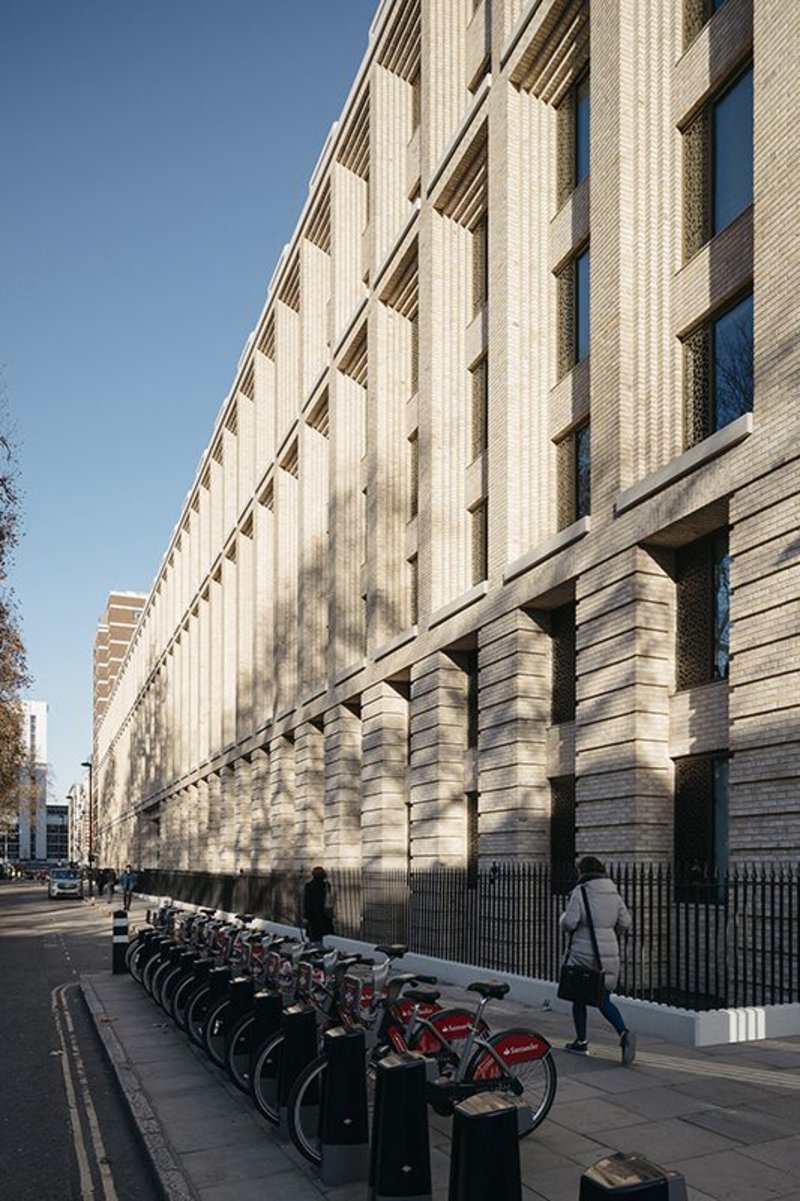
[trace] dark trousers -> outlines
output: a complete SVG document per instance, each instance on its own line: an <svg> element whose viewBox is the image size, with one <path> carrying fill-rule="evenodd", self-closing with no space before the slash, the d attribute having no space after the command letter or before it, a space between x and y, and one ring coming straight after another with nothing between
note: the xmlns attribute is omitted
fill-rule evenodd
<svg viewBox="0 0 800 1201"><path fill-rule="evenodd" d="M621 1036L626 1028L624 1020L619 1010L611 999L609 990L605 989L602 1002L598 1007L599 1011ZM577 1040L584 1043L587 1038L587 1006L573 1002L572 1011Z"/></svg>

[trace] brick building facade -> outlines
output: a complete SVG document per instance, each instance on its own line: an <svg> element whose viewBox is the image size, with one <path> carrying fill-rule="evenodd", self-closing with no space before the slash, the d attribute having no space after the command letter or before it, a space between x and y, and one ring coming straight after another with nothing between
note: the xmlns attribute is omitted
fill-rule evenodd
<svg viewBox="0 0 800 1201"><path fill-rule="evenodd" d="M504 859L565 860L576 850L618 860L678 860L722 869L729 861L794 858L800 846L800 412L792 394L800 367L793 280L799 278L800 14L772 0L503 0L383 0L374 19L366 58L313 174L307 202L273 279L95 734L101 860L232 872L326 864L381 870Z"/></svg>

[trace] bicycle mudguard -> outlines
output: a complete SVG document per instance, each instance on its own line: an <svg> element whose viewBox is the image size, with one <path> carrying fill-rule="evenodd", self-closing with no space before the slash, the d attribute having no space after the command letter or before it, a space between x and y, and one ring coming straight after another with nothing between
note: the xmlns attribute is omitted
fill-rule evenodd
<svg viewBox="0 0 800 1201"><path fill-rule="evenodd" d="M446 1043L465 1041L471 1032L474 1015L472 1011L455 1007L442 1009L437 1006L420 1006L420 1016L426 1019L442 1037L439 1039L424 1027L420 1028L412 1038L410 1049L425 1054L435 1054L442 1050L442 1040ZM477 1028L480 1036L487 1037L490 1029L482 1019Z"/></svg>
<svg viewBox="0 0 800 1201"><path fill-rule="evenodd" d="M544 1058L552 1050L549 1042L538 1033L529 1029L516 1028L502 1031L492 1036L488 1041L496 1055L506 1064L512 1066L521 1063ZM500 1075L500 1068L497 1060L484 1049L478 1048L467 1071L467 1077L472 1080L491 1080Z"/></svg>

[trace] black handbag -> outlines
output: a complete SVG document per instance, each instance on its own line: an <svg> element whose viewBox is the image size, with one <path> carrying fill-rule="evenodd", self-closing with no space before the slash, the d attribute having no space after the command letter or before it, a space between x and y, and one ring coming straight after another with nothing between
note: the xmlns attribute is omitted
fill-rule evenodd
<svg viewBox="0 0 800 1201"><path fill-rule="evenodd" d="M585 886L580 885L595 959L597 966L593 967L567 963L572 936L560 969L557 997L560 999L597 1008L602 1002L605 991L605 977L599 952L593 920Z"/></svg>

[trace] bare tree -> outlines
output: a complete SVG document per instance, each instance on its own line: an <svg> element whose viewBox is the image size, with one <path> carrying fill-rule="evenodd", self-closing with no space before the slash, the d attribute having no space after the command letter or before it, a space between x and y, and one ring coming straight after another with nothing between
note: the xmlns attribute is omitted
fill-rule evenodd
<svg viewBox="0 0 800 1201"><path fill-rule="evenodd" d="M15 431L10 421L4 385L0 379L0 821L12 821L18 805L21 773L26 759L23 734L20 694L30 683L24 645L21 636L17 604L8 579L14 551L20 536L19 491L19 471L15 450Z"/></svg>

